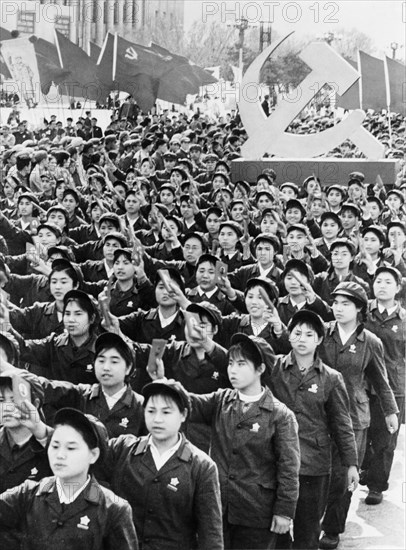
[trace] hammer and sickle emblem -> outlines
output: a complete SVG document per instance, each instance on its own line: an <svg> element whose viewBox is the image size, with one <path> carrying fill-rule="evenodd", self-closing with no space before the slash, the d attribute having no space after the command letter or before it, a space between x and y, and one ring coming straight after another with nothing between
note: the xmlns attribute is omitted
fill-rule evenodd
<svg viewBox="0 0 406 550"><path fill-rule="evenodd" d="M320 156L338 146L348 138L370 159L378 159L384 157L384 146L361 125L365 117L365 112L359 109L353 111L342 121L334 127L312 135L296 135L285 132L287 127L313 98L316 94L315 83L319 90L326 84L334 84L337 92L341 95L355 82L360 78L359 73L325 42L315 42L310 44L301 52L300 57L313 71L300 83L301 96L295 101L289 101L285 98L280 101L271 115L267 118L259 101L252 102L240 95L239 108L240 116L249 137L241 149L242 156L247 159L257 159L268 153L279 157L304 158ZM260 71L265 61L290 34L266 48L253 62L244 75L241 86L242 92L254 83L258 83Z"/></svg>
<svg viewBox="0 0 406 550"><path fill-rule="evenodd" d="M138 60L138 55L134 48L133 47L129 47L128 49L127 47L125 54L125 58L127 58L131 60Z"/></svg>

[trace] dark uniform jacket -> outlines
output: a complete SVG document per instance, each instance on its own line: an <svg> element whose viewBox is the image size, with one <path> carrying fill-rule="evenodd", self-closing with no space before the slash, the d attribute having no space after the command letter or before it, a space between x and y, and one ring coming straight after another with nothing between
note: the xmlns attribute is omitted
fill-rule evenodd
<svg viewBox="0 0 406 550"><path fill-rule="evenodd" d="M11 274L8 281L3 289L9 293L11 302L21 307L27 307L31 306L36 302L50 302L54 299L50 291L48 277L41 275L31 274L33 275L17 275Z"/></svg>
<svg viewBox="0 0 406 550"><path fill-rule="evenodd" d="M381 339L383 345L385 362L390 386L395 396L400 397L405 396L406 351L406 310L399 305L393 313L384 318L379 311L377 301L373 300L369 303L368 314L368 319L365 325L367 329L372 332Z"/></svg>
<svg viewBox="0 0 406 550"><path fill-rule="evenodd" d="M202 296L199 292L197 287L192 289L187 289L186 295L189 300L194 303L199 303L203 301L209 302L216 306L220 311L223 316L229 315L236 311L236 310L220 289L209 297L204 294Z"/></svg>
<svg viewBox="0 0 406 550"><path fill-rule="evenodd" d="M217 468L211 459L182 436L182 441L179 450L157 471L148 443L149 437L122 436L109 442L109 458L112 490L129 501L133 510L134 521L143 550L190 550L194 548L201 550L223 550L220 492ZM199 540L196 545L196 533Z"/></svg>
<svg viewBox="0 0 406 550"><path fill-rule="evenodd" d="M73 245L71 249L75 257L77 263L85 262L90 259L94 261L103 260L104 257L103 252L103 240L97 240L95 241L87 242L83 244L74 246Z"/></svg>
<svg viewBox="0 0 406 550"><path fill-rule="evenodd" d="M96 241L100 238L96 231L94 224L85 224L87 225L82 225L76 228L74 228L69 231L69 235L75 242L79 244L83 244L92 241Z"/></svg>
<svg viewBox="0 0 406 550"><path fill-rule="evenodd" d="M276 363L272 368L267 382L276 397L295 413L299 428L299 434L301 457L301 465L300 474L310 476L322 476L330 473L331 465L331 444L334 439L340 453L342 464L348 466L357 464L357 453L352 423L349 411L349 400L344 381L341 374L326 365L318 358L304 376L300 371L292 352L285 356L278 356Z"/></svg>
<svg viewBox="0 0 406 550"><path fill-rule="evenodd" d="M244 291L246 287L248 280L252 278L256 278L261 276L260 270L257 262L252 264L241 267L232 273L231 272L228 276L232 287L237 290ZM269 279L279 286L282 270L274 264L273 266L266 276Z"/></svg>
<svg viewBox="0 0 406 550"><path fill-rule="evenodd" d="M39 481L46 476L52 475L48 460L46 449L33 436L29 441L22 445L15 445L8 434L6 429L3 426L0 430L0 493L17 486L27 480ZM21 546L21 533L16 529L0 530L0 547L9 550L20 550Z"/></svg>
<svg viewBox="0 0 406 550"><path fill-rule="evenodd" d="M37 302L33 305L24 309L16 308L10 309L10 322L15 330L28 338L40 339L46 337L53 332L60 335L64 330L63 321L58 319L58 316L55 302L43 303Z"/></svg>
<svg viewBox="0 0 406 550"><path fill-rule="evenodd" d="M27 443L21 446L14 444L7 433L6 428L0 427L0 493L5 491L22 483L27 479L38 481L44 477L52 474L49 465L46 450L33 436Z"/></svg>
<svg viewBox="0 0 406 550"><path fill-rule="evenodd" d="M96 334L92 335L83 345L78 348L75 347L68 334L64 332L60 335L52 334L46 338L38 340L24 340L18 335L14 333L17 337L20 346L21 360L29 363L33 366L32 371L34 374L43 375L49 378L57 380L65 380L76 384L81 383L88 383L92 384L96 382L93 363L94 362Z"/></svg>
<svg viewBox="0 0 406 550"><path fill-rule="evenodd" d="M251 323L251 319L249 314L239 315L233 314L222 318L222 325L214 339L227 349L231 346L231 337L236 333L241 333L249 335L254 335ZM265 339L272 347L276 354L287 353L291 350L285 329L281 336L277 337L274 333L272 325L268 323L258 336Z"/></svg>
<svg viewBox="0 0 406 550"><path fill-rule="evenodd" d="M261 528L269 528L274 514L293 518L295 513L299 484L298 479L300 464L300 455L297 423L294 414L283 404L274 397L267 387L264 394L258 402L253 403L246 413L242 413L242 404L238 397L238 390L225 389L206 395L191 394L192 404L191 421L204 422L212 427L211 455L217 465L219 472L223 510L229 524Z"/></svg>
<svg viewBox="0 0 406 550"><path fill-rule="evenodd" d="M370 294L370 288L369 284L359 277L350 272L344 279L340 280L333 269L317 274L315 277L313 288L317 295L324 301L330 305L332 305L333 300L331 293L340 282L356 282L362 287L363 287L367 294Z"/></svg>
<svg viewBox="0 0 406 550"><path fill-rule="evenodd" d="M55 477L47 477L38 482L28 481L11 491L4 493L0 496L0 533L17 527L23 534L23 549L31 550L138 550L137 537L132 520L130 507L128 503L100 485L93 477L89 484L73 503L61 506L56 488Z"/></svg>
<svg viewBox="0 0 406 550"><path fill-rule="evenodd" d="M370 419L369 399L367 393L368 385L371 384L379 399L385 416L399 412L393 393L389 385L386 371L382 341L368 330L364 329L361 324L347 342L343 345L340 338L336 322L329 323L326 336L320 347L320 356L322 361L339 371L343 376L350 401L350 412L354 430L361 430L369 427Z"/></svg>
<svg viewBox="0 0 406 550"><path fill-rule="evenodd" d="M100 384L80 384L76 385L69 382L49 380L40 376L40 380L45 392L44 405L51 405L57 410L61 408L68 407L76 408L86 414L91 414L102 421L106 427L110 438L125 434L139 435L144 424L144 414L142 405L144 400L142 396L133 391L129 385L122 397L116 402L112 409L109 408ZM53 423L53 419L47 417L47 421Z"/></svg>
<svg viewBox="0 0 406 550"><path fill-rule="evenodd" d="M297 306L294 305L291 301L289 295L280 298L278 303L277 308L281 321L286 325L288 325L289 321L298 310ZM328 304L318 297L316 295L316 299L311 303L306 302L306 303L302 309L310 310L318 314L323 320L328 321L332 319L333 315L331 309Z"/></svg>
<svg viewBox="0 0 406 550"><path fill-rule="evenodd" d="M148 311L142 311L134 312L119 318L120 328L124 335L137 342L151 344L153 339L168 339L185 340L184 328L185 324L183 316L179 310L177 315L173 321L167 327L162 328L157 308L153 308Z"/></svg>

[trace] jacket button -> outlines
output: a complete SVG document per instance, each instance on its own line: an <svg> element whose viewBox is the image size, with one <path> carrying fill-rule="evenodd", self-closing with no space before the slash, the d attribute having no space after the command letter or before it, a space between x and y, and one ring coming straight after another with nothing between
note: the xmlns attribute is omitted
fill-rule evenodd
<svg viewBox="0 0 406 550"><path fill-rule="evenodd" d="M148 513L153 513L153 509L148 509Z"/></svg>
<svg viewBox="0 0 406 550"><path fill-rule="evenodd" d="M303 390L304 389L302 385L301 387L300 385L299 390Z"/></svg>
<svg viewBox="0 0 406 550"><path fill-rule="evenodd" d="M57 525L58 527L62 527L64 524L64 522L59 520L58 522L57 520Z"/></svg>
<svg viewBox="0 0 406 550"><path fill-rule="evenodd" d="M229 479L232 480L236 479L235 478L235 475L229 475Z"/></svg>
<svg viewBox="0 0 406 550"><path fill-rule="evenodd" d="M239 429L243 428L242 427L241 424L238 424L237 427Z"/></svg>
<svg viewBox="0 0 406 550"><path fill-rule="evenodd" d="M159 482L159 480L160 479L156 478L152 481L155 483Z"/></svg>

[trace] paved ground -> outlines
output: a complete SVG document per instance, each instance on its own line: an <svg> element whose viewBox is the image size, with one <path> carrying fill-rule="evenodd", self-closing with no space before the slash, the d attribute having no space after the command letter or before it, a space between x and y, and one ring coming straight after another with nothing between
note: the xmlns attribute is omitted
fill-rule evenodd
<svg viewBox="0 0 406 550"><path fill-rule="evenodd" d="M406 548L405 539L405 504L406 500L405 451L405 428L403 424L399 437L390 480L390 489L384 493L384 500L379 506L366 506L364 501L368 488L360 486L354 494L347 522L347 529L340 542L339 550L349 549L372 550L398 550Z"/></svg>

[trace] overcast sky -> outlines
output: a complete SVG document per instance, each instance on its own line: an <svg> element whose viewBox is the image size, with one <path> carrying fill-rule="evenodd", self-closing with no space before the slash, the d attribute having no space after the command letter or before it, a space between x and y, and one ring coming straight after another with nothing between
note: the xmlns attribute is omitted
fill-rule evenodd
<svg viewBox="0 0 406 550"><path fill-rule="evenodd" d="M376 45L376 55L391 54L390 44L395 41L404 46L396 52L398 58L405 59L406 9L406 2L401 0L381 0L377 1L365 0L319 1L309 0L294 2L285 0L273 1L195 0L185 0L185 24L188 29L194 20L231 22L243 15L252 23L262 20L271 20L274 27L280 34L294 30L298 35L320 35L327 31L335 31L340 28L352 29L354 27L370 36Z"/></svg>

